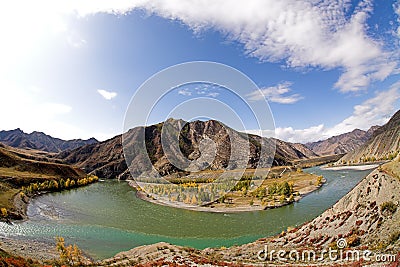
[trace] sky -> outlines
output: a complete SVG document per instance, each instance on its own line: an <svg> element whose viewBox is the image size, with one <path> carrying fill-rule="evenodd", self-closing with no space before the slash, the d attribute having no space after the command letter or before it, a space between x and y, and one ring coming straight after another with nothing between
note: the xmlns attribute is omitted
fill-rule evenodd
<svg viewBox="0 0 400 267"><path fill-rule="evenodd" d="M99 140L105 140L123 132L125 114L133 96L148 79L168 67L192 61L207 61L219 63L236 69L251 79L259 89L253 89L242 96L247 104L267 102L274 120L275 130L247 126L246 131L275 137L292 142L310 142L351 131L356 128L365 130L374 125L383 125L400 107L400 52L400 1L296 0L184 0L131 0L101 1L79 0L51 0L21 1L3 1L0 5L0 30L2 37L0 43L0 130L19 128L27 132L41 131L56 137L67 139L95 137ZM174 113L164 109L200 96L226 103L233 103L220 86L201 87L192 85L173 88L174 97L164 98L166 104L154 109L150 122L157 122ZM238 115L247 112L242 105L232 105L231 109ZM200 105L198 117L207 109Z"/></svg>

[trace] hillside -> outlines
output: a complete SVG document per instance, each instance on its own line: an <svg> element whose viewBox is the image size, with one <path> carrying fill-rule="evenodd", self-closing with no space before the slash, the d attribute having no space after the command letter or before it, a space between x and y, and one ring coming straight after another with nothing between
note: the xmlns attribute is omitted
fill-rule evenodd
<svg viewBox="0 0 400 267"><path fill-rule="evenodd" d="M79 178L85 176L84 172L78 168L63 164L23 158L12 149L2 145L0 147L0 181L6 181L14 185L25 185L40 179L50 177L54 178L67 177L73 179Z"/></svg>
<svg viewBox="0 0 400 267"><path fill-rule="evenodd" d="M376 130L368 141L357 149L346 154L340 161L340 163L352 163L369 162L369 161L393 159L397 154L400 149L400 111L399 109L385 125Z"/></svg>
<svg viewBox="0 0 400 267"><path fill-rule="evenodd" d="M356 129L351 132L328 138L328 139L310 143L306 143L305 146L310 149L315 153L322 156L325 155L344 154L349 152L355 150L361 146L373 135L374 131L380 127L378 126L372 126L368 131L364 131L359 129Z"/></svg>
<svg viewBox="0 0 400 267"><path fill-rule="evenodd" d="M182 128L179 134L179 148L171 148L174 155L179 155L181 150L184 158L189 159L189 163L194 162L203 166L207 165L210 170L219 170L227 167L234 169L241 161L248 168L254 168L259 164L259 166L266 166L273 161L273 165L290 165L290 161L318 156L302 144L293 144L276 140L276 153L275 158L266 154L263 162L259 162L262 147L264 152L272 148L275 140L238 132L217 121L196 121L188 123L182 120L168 119L168 125L171 129L172 135L178 136L178 131ZM125 179L129 177L121 143L123 137L119 135L106 141L81 147L77 149L60 153L57 158L64 160L100 177ZM134 166L136 171L135 175L139 175L149 170L153 165L161 175L176 173L186 174L183 170L172 165L162 149L161 132L165 122L146 127L137 127L130 130L125 134L125 142L129 148L127 161ZM211 140L215 145L215 159L209 163L204 156L213 154L214 145L203 145L204 139ZM234 153L231 159L230 138L232 138L240 153ZM145 134L145 143L141 142ZM201 167L201 166L189 166L185 167ZM149 153L150 163L147 157Z"/></svg>
<svg viewBox="0 0 400 267"><path fill-rule="evenodd" d="M57 138L52 137L41 132L37 132L35 131L29 134L26 133L19 129L7 131L0 131L0 142L7 145L12 147L19 148L37 150L56 153L67 150L71 150L87 144L91 144L99 142L95 139L91 138L87 140L78 139L68 140L68 141Z"/></svg>
<svg viewBox="0 0 400 267"><path fill-rule="evenodd" d="M38 157L35 159L29 159L28 157L36 158L27 152L6 146L0 143L0 207L8 209L9 217L12 219L22 219L22 217L25 212L26 203L24 202L19 194L22 186L26 186L32 183L41 183L50 180L58 180L62 178L66 179L69 178L75 180L87 176L84 172L78 168L63 164L40 160L44 157Z"/></svg>

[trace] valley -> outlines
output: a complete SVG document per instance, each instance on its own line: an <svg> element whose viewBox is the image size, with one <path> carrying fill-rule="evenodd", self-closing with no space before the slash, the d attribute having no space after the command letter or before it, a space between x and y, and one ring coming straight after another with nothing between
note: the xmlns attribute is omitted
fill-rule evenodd
<svg viewBox="0 0 400 267"><path fill-rule="evenodd" d="M175 133L181 138L179 148L184 156L194 161L211 152L201 147L201 140L207 135L216 145L216 156L206 169L194 172L177 168L169 163L161 145L161 132L162 124L135 128L129 131L127 137L120 136L57 153L4 145L0 146L1 208L6 222L0 222L1 249L27 257L35 257L43 262L54 260L55 254L40 253L32 256L32 250L26 242L43 242L42 246L50 249L56 236L66 236L68 242L74 242L85 251L86 257L99 260L96 264L109 266L130 263L150 265L179 261L189 264L202 262L216 264L262 264L254 255L265 245L272 248L303 248L314 242L318 248L333 246L338 239L345 238L351 247L359 248L367 244L375 251L396 252L399 244L394 235L397 229L399 166L398 146L391 144L384 150L377 150L375 157L387 161L376 169L376 161L369 156L350 164L342 159L360 153L380 140L392 140L398 128L397 113L387 124L374 130L370 138L346 154L319 155L304 145L285 142L277 139L242 134L216 121L201 121L189 122L171 119L172 129L184 129ZM231 154L225 148L232 138L242 148L248 147L250 152L245 169L226 169ZM143 149L149 153L150 160L162 180L150 176L146 169L146 161L141 153ZM263 146L270 147L276 145L276 156L263 159L260 155ZM125 141L133 147L126 163L123 147ZM143 148L138 138L145 132L149 133ZM226 187L230 189L222 196L213 195ZM93 184L96 173L104 180ZM178 191L176 186L188 191ZM243 159L234 157L233 162ZM133 165L135 172L129 172ZM266 169L263 164L271 164Z"/></svg>
<svg viewBox="0 0 400 267"><path fill-rule="evenodd" d="M219 248L245 244L267 236L273 236L282 232L300 225L316 217L332 205L356 185L356 184L371 171L325 171L316 167L304 171L326 177L327 181L321 188L305 196L299 201L279 208L256 211L239 212L231 213L200 212L155 204L139 199L126 181L106 180L88 186L62 192L45 194L31 200L27 210L30 220L16 223L15 227L4 223L0 225L0 233L7 233L7 237L22 237L28 240L36 240L44 242L50 246L54 246L54 236L59 235L64 236L68 242L75 243L94 259L103 259L111 257L121 251L144 245L149 245L162 241L178 245L202 249L209 247Z"/></svg>

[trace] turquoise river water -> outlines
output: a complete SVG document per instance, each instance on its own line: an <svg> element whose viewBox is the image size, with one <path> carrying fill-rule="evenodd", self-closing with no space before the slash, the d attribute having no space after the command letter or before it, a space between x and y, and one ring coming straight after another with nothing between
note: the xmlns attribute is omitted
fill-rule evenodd
<svg viewBox="0 0 400 267"><path fill-rule="evenodd" d="M11 225L0 223L0 236L23 238L31 238L54 243L55 236L63 236L68 243L75 243L94 258L99 259L110 257L121 251L125 251L137 246L164 241L179 245L183 245L198 248L226 246L251 242L259 238L276 234L290 226L297 226L316 217L331 206L349 191L372 170L359 171L355 170L325 170L315 166L305 171L325 176L327 182L324 186L308 195L296 203L280 208L261 211L226 214L190 211L153 204L137 198L134 191L126 182L111 180L101 182L85 187L63 192L42 195L32 200L28 207L29 220Z"/></svg>

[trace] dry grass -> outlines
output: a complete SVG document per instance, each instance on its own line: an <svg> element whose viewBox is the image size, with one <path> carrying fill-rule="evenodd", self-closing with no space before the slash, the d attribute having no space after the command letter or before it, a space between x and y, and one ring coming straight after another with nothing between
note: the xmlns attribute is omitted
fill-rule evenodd
<svg viewBox="0 0 400 267"><path fill-rule="evenodd" d="M15 168L11 167L11 168L0 167L0 180L2 176L3 177L18 177L28 179L33 178L31 177L49 179L54 178L54 176L47 175L45 174L32 172L26 171L20 171Z"/></svg>
<svg viewBox="0 0 400 267"><path fill-rule="evenodd" d="M8 210L12 210L14 206L13 203L14 196L20 191L4 183L1 183L0 181L0 208L5 208Z"/></svg>
<svg viewBox="0 0 400 267"><path fill-rule="evenodd" d="M400 179L400 154L399 156L390 162L383 165L382 164L382 169L391 174L399 179Z"/></svg>

